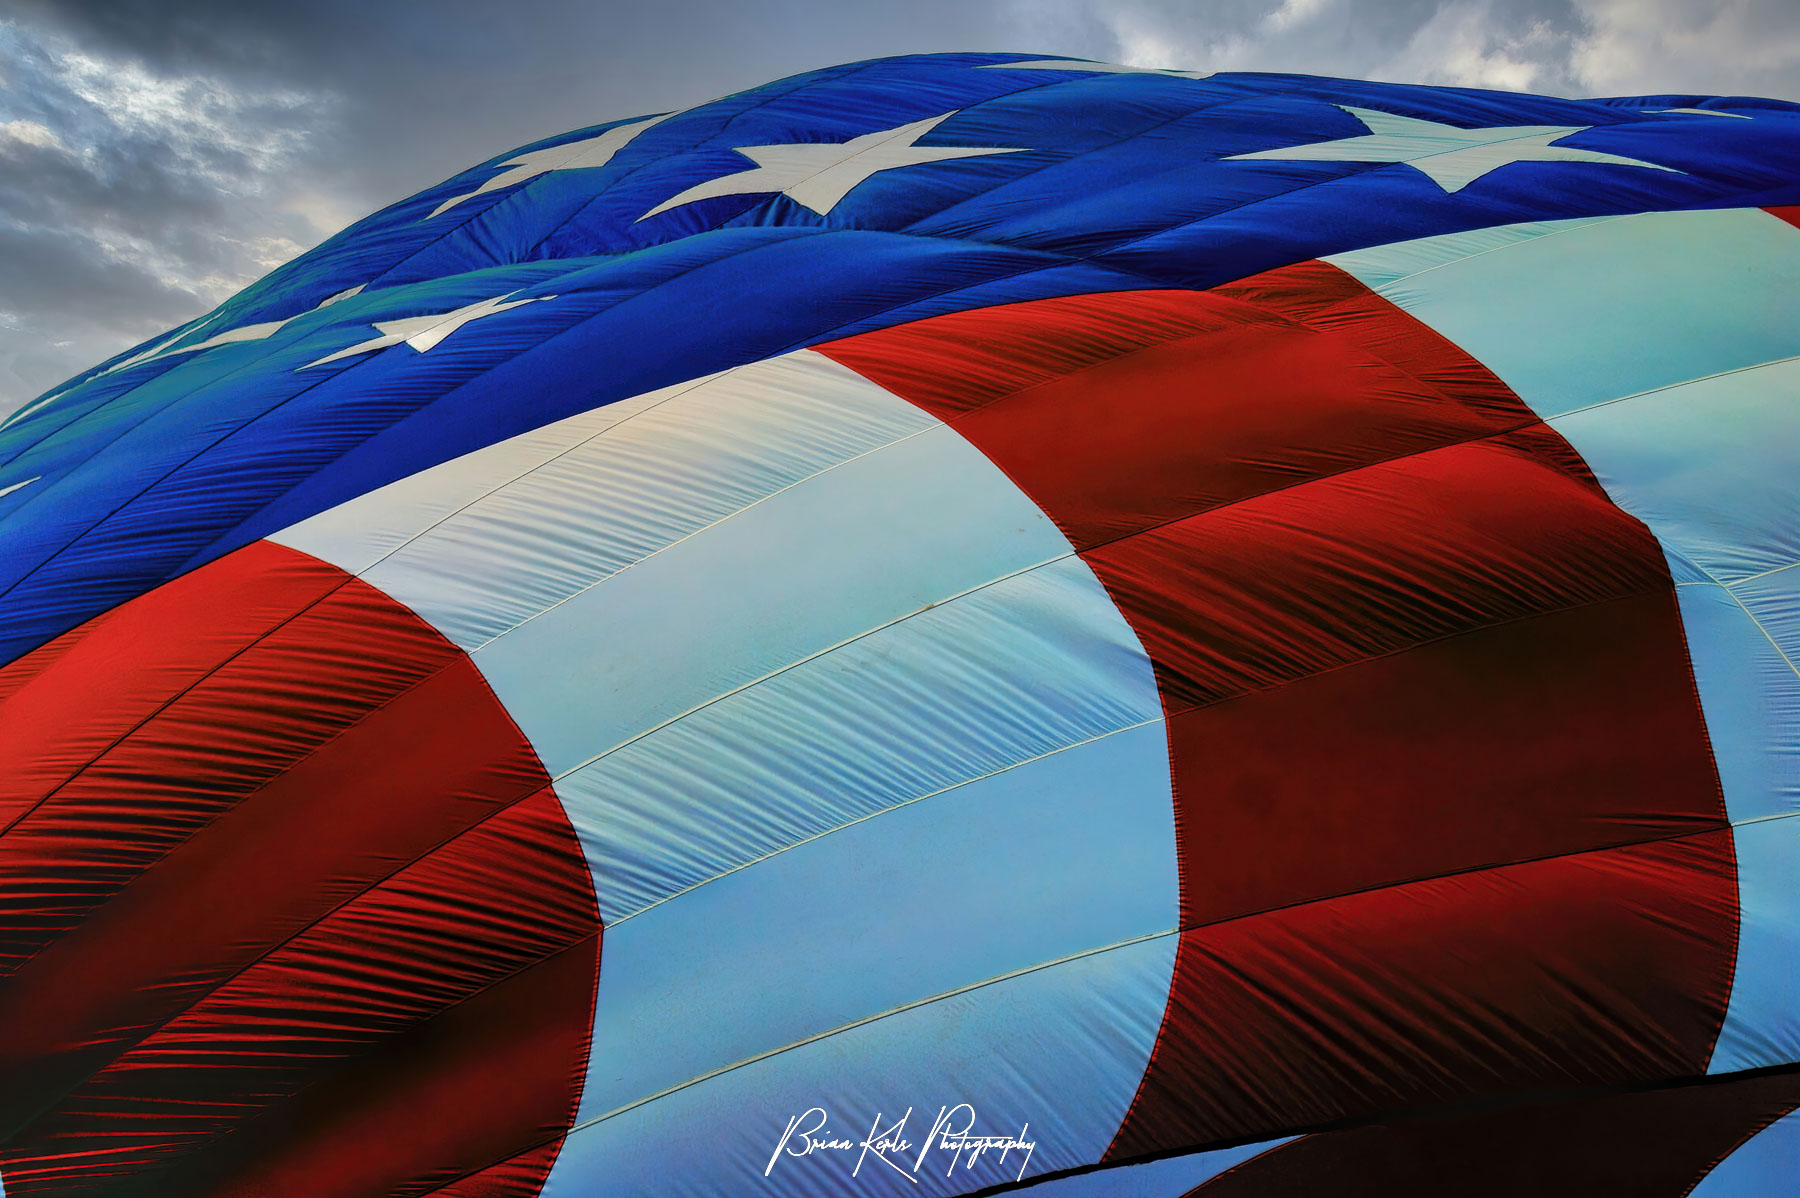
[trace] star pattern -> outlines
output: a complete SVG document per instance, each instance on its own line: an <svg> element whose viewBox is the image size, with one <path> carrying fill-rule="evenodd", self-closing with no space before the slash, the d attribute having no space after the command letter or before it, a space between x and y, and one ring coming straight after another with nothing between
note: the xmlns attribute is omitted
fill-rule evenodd
<svg viewBox="0 0 1800 1198"><path fill-rule="evenodd" d="M1064 59L1041 59L1035 60L982 64L982 69L1056 70L1061 71L1119 74L1150 74L1173 78L1196 80L1211 78L1211 74L1202 72L1144 67L1099 62L1090 60Z"/></svg>
<svg viewBox="0 0 1800 1198"><path fill-rule="evenodd" d="M1521 161L1606 163L1682 173L1656 163L1555 144L1562 139L1595 126L1513 126L1465 128L1368 109L1338 105L1365 125L1369 134L1230 156L1227 160L1266 159L1381 163L1402 162L1428 176L1446 192L1454 193L1496 169Z"/></svg>
<svg viewBox="0 0 1800 1198"><path fill-rule="evenodd" d="M591 138L524 153L502 164L507 169L487 180L474 190L451 198L439 204L425 219L432 219L473 197L526 181L552 171L596 168L604 165L640 134L674 114L664 114L611 128Z"/></svg>
<svg viewBox="0 0 1800 1198"><path fill-rule="evenodd" d="M555 299L554 295L512 300L517 291L484 299L449 312L373 322L378 335L309 363L299 369L309 369L353 356L404 343L420 353L429 351L467 323L531 303Z"/></svg>
<svg viewBox="0 0 1800 1198"><path fill-rule="evenodd" d="M87 381L91 382L147 361L195 353L227 344L265 339L295 320L361 293L364 285L360 284L330 296L311 309L287 318L237 327L190 345L177 347L175 343L205 327L217 318L217 313L193 328L183 330L155 345L100 372ZM43 407L76 385L69 383L43 395L31 403L17 410L0 422L1 430Z"/></svg>
<svg viewBox="0 0 1800 1198"><path fill-rule="evenodd" d="M153 358L195 353L223 345L267 338L293 321L361 293L364 285L358 285L328 297L311 309L287 318L236 327L191 345L170 348L173 342L185 333L162 343L151 350L120 363L103 373L110 373Z"/></svg>
<svg viewBox="0 0 1800 1198"><path fill-rule="evenodd" d="M1720 110L1685 107L1650 109L1645 111L1660 113L1703 115L1747 120L1752 118L1746 114L1721 111Z"/></svg>
<svg viewBox="0 0 1800 1198"><path fill-rule="evenodd" d="M649 210L641 220L698 200L738 194L781 193L822 216L827 214L851 191L877 172L922 164L971 157L1022 152L1024 147L961 147L916 145L918 139L960 111L954 110L937 116L865 134L840 143L798 143L733 147L756 164L753 168L706 181L687 189Z"/></svg>

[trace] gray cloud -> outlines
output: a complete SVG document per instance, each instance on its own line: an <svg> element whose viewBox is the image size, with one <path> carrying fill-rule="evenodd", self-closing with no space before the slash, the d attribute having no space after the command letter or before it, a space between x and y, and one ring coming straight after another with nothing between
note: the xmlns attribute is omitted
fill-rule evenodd
<svg viewBox="0 0 1800 1198"><path fill-rule="evenodd" d="M321 0L305 5L207 0L14 0L0 27L0 414L103 358L202 311L353 219L522 142L603 120L679 107L795 72L858 58L946 49L1017 50L1194 69L1295 71L1574 94L1728 92L1800 97L1800 13L1790 0L941 0L864 6L815 0L666 0L654 5L597 0L354 0Z"/></svg>
<svg viewBox="0 0 1800 1198"><path fill-rule="evenodd" d="M77 370L214 305L249 281L313 244L356 213L293 188L290 169L304 158L319 126L334 119L339 97L194 73L165 72L56 32L15 23L0 25L0 410L9 410Z"/></svg>
<svg viewBox="0 0 1800 1198"><path fill-rule="evenodd" d="M1162 59L1201 69L1284 70L1579 95L1682 92L1800 97L1800 12L1790 0L1279 0L1232 0L1228 21L1195 20L1195 9L1176 0L1120 0L1108 6L1108 26L1127 58Z"/></svg>

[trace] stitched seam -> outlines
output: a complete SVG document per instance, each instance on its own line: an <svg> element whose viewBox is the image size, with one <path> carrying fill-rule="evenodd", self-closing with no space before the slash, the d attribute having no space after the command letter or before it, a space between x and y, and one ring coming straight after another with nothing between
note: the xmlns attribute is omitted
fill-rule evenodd
<svg viewBox="0 0 1800 1198"><path fill-rule="evenodd" d="M714 882L776 857L786 852L823 839L835 833L873 820L881 816L1042 761L1063 753L1086 747L1114 736L1163 723L1165 717L1159 716L1111 728L1080 740L1067 743L949 784L932 791L911 797L845 821L798 840L783 844L756 857L692 883L612 920L607 927L616 928L634 918Z"/></svg>
<svg viewBox="0 0 1800 1198"><path fill-rule="evenodd" d="M1521 245L1535 245L1551 239L1598 225L1605 224L1643 213L1629 213L1589 218L1569 218L1570 222L1564 227L1462 256L1389 279L1376 286L1369 289L1380 295L1383 289L1416 279L1424 275L1461 264ZM1387 244L1403 245L1434 238L1428 237ZM1462 236L1479 230L1468 230L1461 234L1448 234L1442 236L1451 237ZM1485 229L1516 227L1503 225L1481 227ZM1541 222L1527 222L1523 223L1555 223L1549 220Z"/></svg>

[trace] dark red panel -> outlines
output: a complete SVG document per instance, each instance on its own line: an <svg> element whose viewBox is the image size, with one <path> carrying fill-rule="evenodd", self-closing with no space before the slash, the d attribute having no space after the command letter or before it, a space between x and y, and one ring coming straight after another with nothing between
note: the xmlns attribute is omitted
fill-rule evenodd
<svg viewBox="0 0 1800 1198"><path fill-rule="evenodd" d="M256 543L222 560L204 572L187 575L96 618L0 669L0 830L8 827L174 697L290 617L326 595L341 583L343 572L276 546ZM161 632L172 625L190 629L187 636L165 637ZM0 866L0 885L15 875L12 869Z"/></svg>
<svg viewBox="0 0 1800 1198"><path fill-rule="evenodd" d="M465 655L414 615L363 583L292 551L262 544L184 578L196 601L168 608L106 655L107 678L71 676L105 632L76 630L82 642L45 664L16 692L74 696L104 684L141 698L139 722L0 836L0 850L24 891L53 895L26 923L33 949L0 992L0 1112L11 1135L0 1154L7 1192L153 1192L384 1193L443 1183L559 1137L573 1117L585 1063L598 958L598 919L587 864L535 754ZM203 601L213 578L232 595L269 592L222 651L216 638L217 606ZM431 1128L395 1129L405 1106L436 1119ZM110 615L129 624L133 604L162 602L158 591ZM493 1193L535 1194L538 1179ZM479 1130L451 1110L483 1112ZM79 725L83 712L71 702L62 718Z"/></svg>
<svg viewBox="0 0 1800 1198"><path fill-rule="evenodd" d="M1172 713L1508 620L1651 591L1671 594L1666 565L1652 536L1583 479L1569 474L1550 452L1563 443L1541 425L1524 432L1439 449L1243 501L1084 554L1143 640Z"/></svg>
<svg viewBox="0 0 1800 1198"><path fill-rule="evenodd" d="M530 1194L536 1191L524 1187L540 1185L538 1179L546 1177L561 1150L561 1138L548 1142L500 1163L463 1177L437 1190L430 1191L431 1198L509 1198L518 1193Z"/></svg>
<svg viewBox="0 0 1800 1198"><path fill-rule="evenodd" d="M1188 1198L1286 1198L1291 1195L1328 1195L1332 1198L1519 1198L1595 1198L1596 1194L1644 1198L1682 1198L1738 1145L1800 1105L1800 1074L1788 1073L1659 1090L1607 1095L1310 1135L1283 1145L1196 1188Z"/></svg>
<svg viewBox="0 0 1800 1198"><path fill-rule="evenodd" d="M61 686L58 714L72 730L82 728L89 693L142 693L145 716L93 759L58 765L55 774L70 774L0 835L0 877L4 877L10 917L2 946L10 964L40 951L168 852L325 743L341 729L461 658L460 651L373 589L337 574L320 597L322 563L297 571L287 564L303 555L288 553L275 576L293 575L289 603L272 601L258 609L260 635L241 628L217 666L193 649L190 668L169 670L167 640L215 645L212 603L169 612L97 661L78 650L44 678ZM30 702L47 684L17 695L8 708ZM232 556L225 579L246 568Z"/></svg>
<svg viewBox="0 0 1800 1198"><path fill-rule="evenodd" d="M547 788L502 811L333 912L252 964L87 1080L33 1130L45 1138L102 1121L113 1128L107 1163L145 1168L186 1152L190 1141L224 1134L269 1106L276 1095L285 1101L367 1055L381 1056L383 1040L488 986L501 984L523 967L559 952L593 925L593 896L554 793ZM563 1051L516 1061L515 1071L539 1070L534 1086L548 1093L579 1085L567 1072L584 1060L589 1012L562 1011L558 1004L584 1004L583 992L552 997L541 1017L545 1034L561 1037ZM527 1104L494 1116L502 1124L522 1113L518 1142L559 1133L562 1123L542 1124L543 1107Z"/></svg>
<svg viewBox="0 0 1800 1198"><path fill-rule="evenodd" d="M1719 827L1725 818L1679 648L1678 617L1672 597L1654 592L1503 623L1178 714L1168 724L1182 813L1180 851L1185 927L1322 897L1444 873Z"/></svg>
<svg viewBox="0 0 1800 1198"><path fill-rule="evenodd" d="M1800 206L1767 207L1766 211L1795 226L1800 228Z"/></svg>
<svg viewBox="0 0 1800 1198"><path fill-rule="evenodd" d="M1385 305L1381 330L1374 315L1346 324L1340 308L1368 297L1360 285L1336 269L1314 263L1263 276L1258 286L1240 285L1235 293L1149 292L1077 297L963 313L821 346L820 350L951 421L1044 507L1080 550L1235 500L1437 446L1516 428L1535 419L1497 380L1416 322Z"/></svg>
<svg viewBox="0 0 1800 1198"><path fill-rule="evenodd" d="M1199 291L1162 290L1077 296L959 312L821 345L814 348L947 421L1009 395L1128 357L1147 348L1183 341L1204 333L1232 329L1248 320L1273 319Z"/></svg>
<svg viewBox="0 0 1800 1198"><path fill-rule="evenodd" d="M215 1151L183 1158L162 1184L166 1193L226 1198L314 1198L321 1195L376 1195L411 1198L510 1157L526 1145L558 1140L572 1122L573 1109L545 1103L545 1083L553 1079L564 1094L580 1075L571 1076L569 1029L590 1019L596 945L590 938L542 960L393 1038L289 1104L270 1110L219 1143ZM536 1195L544 1177L496 1174L481 1198ZM555 1158L532 1154L546 1171Z"/></svg>
<svg viewBox="0 0 1800 1198"><path fill-rule="evenodd" d="M1142 1088L1109 1155L1118 1158L1510 1093L1626 1084L1702 1072L1731 984L1736 901L1730 833L1720 831L1457 875L1344 896L1183 932L1167 1017Z"/></svg>
<svg viewBox="0 0 1800 1198"><path fill-rule="evenodd" d="M1457 403L1513 411L1531 417L1528 407L1485 367L1454 343L1375 293L1352 276L1322 261L1307 261L1214 288L1214 293L1256 304L1316 330L1350 338L1360 350L1393 365ZM1322 381L1339 390L1360 385L1353 377Z"/></svg>

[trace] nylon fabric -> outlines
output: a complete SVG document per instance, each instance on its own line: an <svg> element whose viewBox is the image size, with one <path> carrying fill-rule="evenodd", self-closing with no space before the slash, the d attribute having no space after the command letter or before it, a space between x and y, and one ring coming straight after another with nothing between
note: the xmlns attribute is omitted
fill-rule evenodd
<svg viewBox="0 0 1800 1198"><path fill-rule="evenodd" d="M835 66L673 112L632 116L522 146L374 214L192 322L117 356L0 420L0 897L0 1185L6 1193L177 1196L979 1193L1598 1192L1739 1192L1785 1160L1794 1061L1800 595L1794 564L1793 292L1800 287L1800 105L1741 97L1556 98L1291 76L1139 70L1031 55L943 53ZM969 1162L937 1144L908 1172L833 1149L782 1156L781 1126L815 1107L846 1137L911 1110L914 1141L953 1103L971 1103L980 1131L1035 1141Z"/></svg>

